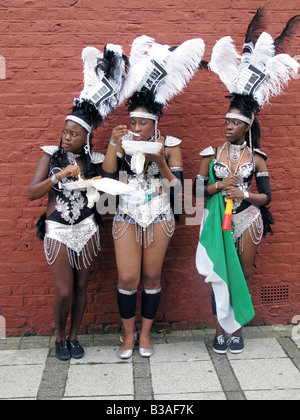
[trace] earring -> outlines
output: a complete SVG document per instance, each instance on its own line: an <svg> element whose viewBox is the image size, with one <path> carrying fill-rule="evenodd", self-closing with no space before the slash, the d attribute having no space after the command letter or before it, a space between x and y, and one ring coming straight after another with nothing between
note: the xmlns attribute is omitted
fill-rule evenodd
<svg viewBox="0 0 300 420"><path fill-rule="evenodd" d="M84 151L87 156L88 153L91 159L90 146L90 134L88 134L87 138L87 142L85 146L84 147Z"/></svg>

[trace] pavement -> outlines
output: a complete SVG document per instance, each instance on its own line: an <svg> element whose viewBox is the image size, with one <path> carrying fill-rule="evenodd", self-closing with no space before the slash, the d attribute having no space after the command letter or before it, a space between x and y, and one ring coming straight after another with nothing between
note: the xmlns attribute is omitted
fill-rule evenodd
<svg viewBox="0 0 300 420"><path fill-rule="evenodd" d="M245 351L237 356L229 352L225 355L217 355L212 351L213 329L175 331L152 334L152 341L155 347L155 354L149 359L139 357L138 349L134 349L133 357L126 361L118 359L117 350L120 344L119 334L105 334L83 335L78 338L85 349L84 359L61 362L55 356L55 337L36 336L26 337L10 337L0 340L0 400L84 400L129 401L156 401L243 400L300 400L300 327L291 325L274 325L272 326L249 326L244 328Z"/></svg>

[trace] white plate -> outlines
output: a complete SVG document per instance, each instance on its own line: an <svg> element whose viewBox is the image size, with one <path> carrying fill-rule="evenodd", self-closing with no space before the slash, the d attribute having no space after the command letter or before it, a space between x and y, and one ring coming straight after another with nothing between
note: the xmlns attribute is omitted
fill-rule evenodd
<svg viewBox="0 0 300 420"><path fill-rule="evenodd" d="M132 155L138 152L140 152L144 154L156 154L161 150L162 144L159 142L141 141L137 141L123 140L122 142L122 146L126 153Z"/></svg>
<svg viewBox="0 0 300 420"><path fill-rule="evenodd" d="M134 190L134 187L119 181L109 178L100 178L102 179L80 180L64 184L64 187L69 190L94 187L97 190L113 195L125 194Z"/></svg>

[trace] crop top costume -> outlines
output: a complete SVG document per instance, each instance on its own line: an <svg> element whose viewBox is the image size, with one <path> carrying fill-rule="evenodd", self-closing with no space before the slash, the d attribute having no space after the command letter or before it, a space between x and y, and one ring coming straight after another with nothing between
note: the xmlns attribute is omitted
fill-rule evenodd
<svg viewBox="0 0 300 420"><path fill-rule="evenodd" d="M118 152L117 157L119 171L121 169L126 173L129 185L133 185L135 190L145 194L145 197L148 197L148 201L140 204L129 200L125 200L121 197L113 222L113 229L112 231L114 239L119 239L125 234L130 224L135 225L136 241L145 247L150 246L154 239L153 234L153 225L159 222L165 234L169 237L173 236L175 229L175 220L173 211L175 198L175 188L170 188L170 194L164 191L161 195L159 192L160 188L164 188L162 178L158 166L154 161L145 166L144 170L140 175L133 172L131 168L131 156L127 154L122 155ZM174 147L180 144L181 140L171 136L167 136L164 141L164 147ZM182 184L183 176L183 167L170 167L171 171ZM105 176L113 176L110 174L105 173ZM113 175L117 177L118 173Z"/></svg>
<svg viewBox="0 0 300 420"><path fill-rule="evenodd" d="M232 234L237 250L240 255L243 251L243 244L244 234L247 229L253 243L258 245L266 231L264 227L265 220L263 218L265 211L264 207L260 208L252 204L245 200L241 199L239 200L233 200L232 222ZM250 192L252 182L255 176L258 192L266 194L268 199L267 204L271 202L271 193L269 176L268 172L257 172L255 166L254 153L260 154L267 161L267 156L258 149L254 149L252 153L250 148L244 144L240 147L247 147L251 157L249 162L242 164L239 168L237 172L239 176L237 187L242 191L246 192ZM216 182L221 181L228 177L231 172L228 166L224 163L219 161L221 155L227 144L227 141L220 149L215 151L211 146L199 153L199 155L205 157L215 155L215 159L213 163L213 173ZM200 179L204 182L204 189L202 184L195 181L194 188L194 195L199 196L204 193L204 197L208 197L207 186L209 178L208 176L197 175L195 180Z"/></svg>
<svg viewBox="0 0 300 420"><path fill-rule="evenodd" d="M72 180L68 178L63 178L58 184L54 185L52 189L56 197L56 202L55 211L46 218L45 223L44 250L48 264L51 265L55 262L63 243L66 247L69 263L72 268L81 269L80 260L86 269L98 254L101 248L99 227L92 209L89 209L86 204L86 189L67 190L64 185ZM104 159L104 155L94 152L90 155L92 164L101 164ZM58 146L45 146L41 149L51 156L58 150ZM67 158L70 164L76 164L76 158L80 156L67 151ZM50 163L49 177L61 171L62 169Z"/></svg>

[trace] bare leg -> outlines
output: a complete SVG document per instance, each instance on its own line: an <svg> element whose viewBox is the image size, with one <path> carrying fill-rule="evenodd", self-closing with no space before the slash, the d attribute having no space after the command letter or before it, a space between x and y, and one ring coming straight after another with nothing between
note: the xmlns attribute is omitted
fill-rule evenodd
<svg viewBox="0 0 300 420"><path fill-rule="evenodd" d="M118 273L118 285L120 289L127 291L133 291L137 288L140 281L142 254L142 250L141 245L136 242L135 225L130 225L124 235L120 238L114 240L114 243L116 258ZM135 316L128 319L121 318L125 335L123 344L120 349L121 351L132 349L134 344L134 334Z"/></svg>
<svg viewBox="0 0 300 420"><path fill-rule="evenodd" d="M170 239L163 231L159 222L153 225L154 231L154 240L149 247L143 249L143 257L142 284L144 289L155 291L160 288L162 266L164 261L165 256L170 240ZM150 332L154 321L155 320L143 317L142 320L142 325L140 337L140 348L151 349L153 348L150 337Z"/></svg>
<svg viewBox="0 0 300 420"><path fill-rule="evenodd" d="M82 320L85 311L87 298L87 291L88 281L90 270L83 267L81 270L74 270L74 275L75 279L74 282L73 297L71 309L71 324L69 336L69 341L76 340L78 333Z"/></svg>
<svg viewBox="0 0 300 420"><path fill-rule="evenodd" d="M60 251L53 265L51 265L51 271L54 283L55 291L54 312L54 316L57 333L57 341L63 340L64 342L66 339L66 326L70 308L72 298L73 290L73 270L70 266L69 263L66 249L64 245L61 245Z"/></svg>

